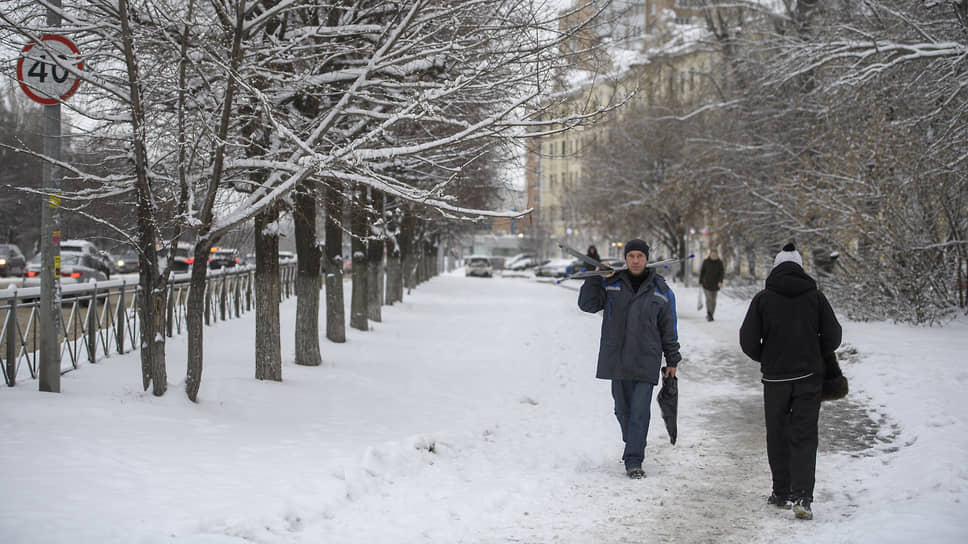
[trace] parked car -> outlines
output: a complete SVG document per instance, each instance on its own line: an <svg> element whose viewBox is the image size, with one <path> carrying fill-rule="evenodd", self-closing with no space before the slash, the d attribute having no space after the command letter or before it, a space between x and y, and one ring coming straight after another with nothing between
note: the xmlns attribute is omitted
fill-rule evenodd
<svg viewBox="0 0 968 544"><path fill-rule="evenodd" d="M238 266L241 260L237 249L227 248L213 248L209 260L209 269L218 269Z"/></svg>
<svg viewBox="0 0 968 544"><path fill-rule="evenodd" d="M515 270L515 266L521 261L528 259L534 258L535 254L526 252L517 254L505 260L505 268L509 270Z"/></svg>
<svg viewBox="0 0 968 544"><path fill-rule="evenodd" d="M140 264L140 260L138 252L133 250L125 250L114 259L115 269L118 273L131 273L139 271Z"/></svg>
<svg viewBox="0 0 968 544"><path fill-rule="evenodd" d="M13 244L0 244L0 276L22 276L25 269L27 260L17 245Z"/></svg>
<svg viewBox="0 0 968 544"><path fill-rule="evenodd" d="M516 256L505 264L505 269L513 271L520 271L529 269L542 264L542 260L537 258L534 254L521 254Z"/></svg>
<svg viewBox="0 0 968 544"><path fill-rule="evenodd" d="M107 280L107 275L98 268L99 263L95 256L76 252L63 252L61 256L61 284L82 283ZM41 253L29 261L27 269L24 274L23 287L39 286L41 282Z"/></svg>
<svg viewBox="0 0 968 544"><path fill-rule="evenodd" d="M493 268L488 257L474 255L465 259L465 276L473 276L492 277L493 273Z"/></svg>
<svg viewBox="0 0 968 544"><path fill-rule="evenodd" d="M551 259L539 266L535 267L535 275L541 277L563 277L567 275L567 269L575 262L571 259L562 259Z"/></svg>

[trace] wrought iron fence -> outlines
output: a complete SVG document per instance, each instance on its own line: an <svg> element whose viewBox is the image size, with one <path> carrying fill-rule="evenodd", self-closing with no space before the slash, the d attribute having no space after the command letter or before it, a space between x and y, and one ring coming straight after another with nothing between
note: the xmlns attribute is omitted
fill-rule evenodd
<svg viewBox="0 0 968 544"><path fill-rule="evenodd" d="M61 319L58 340L62 373L77 369L84 357L91 363L115 353L121 354L132 351L139 345L140 333L137 309L140 294L136 276L132 279L120 279L87 284L65 285L62 289ZM5 384L15 386L21 367L25 365L31 378L38 378L40 287L0 289L0 366ZM209 271L206 283L204 324L208 325L238 317L254 308L254 269L250 266ZM190 289L190 273L174 275L168 285L167 302L167 335L181 334L186 326L187 302ZM295 291L296 267L294 263L280 264L281 298L289 298Z"/></svg>

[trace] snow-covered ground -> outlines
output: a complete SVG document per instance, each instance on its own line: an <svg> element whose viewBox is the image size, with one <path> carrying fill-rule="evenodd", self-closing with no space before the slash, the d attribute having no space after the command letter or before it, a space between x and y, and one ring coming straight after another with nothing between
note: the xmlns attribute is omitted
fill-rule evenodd
<svg viewBox="0 0 968 544"><path fill-rule="evenodd" d="M961 511L968 502L968 366L968 320L939 329L844 322L846 344L842 365L853 389L847 400L824 404L814 521L804 522L765 504L770 485L764 442L757 365L741 356L737 331L748 301L721 295L716 322L707 323L695 308L696 290L678 286L681 343L679 443L671 446L655 406L645 466L648 478L634 482L624 476L618 427L613 417L608 383L594 378L600 316L580 313L575 290L525 278L470 278L447 274L420 286L404 303L387 308L369 333L349 329L346 344L323 343L324 367L294 366L291 329L285 331L283 383L258 382L254 378L252 315L206 328L206 359L199 404L191 404L183 393L185 338L168 343L170 392L160 399L141 391L138 355L114 356L62 376L62 394L38 393L36 381L22 378L15 388L0 390L0 543L364 543L875 542L967 542L968 518ZM281 309L284 324L294 320L295 300L287 300Z"/></svg>

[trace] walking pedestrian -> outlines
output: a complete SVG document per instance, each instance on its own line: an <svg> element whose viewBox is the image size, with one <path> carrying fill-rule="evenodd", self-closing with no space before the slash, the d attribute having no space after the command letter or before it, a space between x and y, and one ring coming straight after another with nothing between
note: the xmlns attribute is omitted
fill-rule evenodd
<svg viewBox="0 0 968 544"><path fill-rule="evenodd" d="M644 240L634 239L623 246L627 268L613 272L604 277L587 278L580 290L578 304L581 310L592 313L604 310L596 374L597 378L610 380L615 411L625 445L622 457L628 477L635 479L644 478L643 463L649 424L653 387L659 383L661 361L664 354L667 367L661 369L663 376L674 377L681 358L677 333L677 320L674 294L661 276L648 266L649 246Z"/></svg>
<svg viewBox="0 0 968 544"><path fill-rule="evenodd" d="M772 475L772 492L767 502L781 508L792 508L797 519L813 519L812 508L818 440L818 422L825 371L825 357L829 357L841 343L841 327L827 299L817 288L816 281L802 269L802 257L793 244L787 244L777 255L763 290L753 297L740 331L741 349L752 359L760 363L762 376L768 459Z"/></svg>
<svg viewBox="0 0 968 544"><path fill-rule="evenodd" d="M707 312L706 321L713 321L718 293L722 286L724 277L725 269L723 261L720 259L716 250L711 250L709 256L703 261L700 271L700 282L705 298Z"/></svg>

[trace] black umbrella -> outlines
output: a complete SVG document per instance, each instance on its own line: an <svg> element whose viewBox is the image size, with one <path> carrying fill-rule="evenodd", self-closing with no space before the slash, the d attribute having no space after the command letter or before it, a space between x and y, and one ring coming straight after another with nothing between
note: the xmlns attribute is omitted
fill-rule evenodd
<svg viewBox="0 0 968 544"><path fill-rule="evenodd" d="M677 438L677 414L678 394L677 377L662 377L662 386L657 396L657 400L672 444L675 445Z"/></svg>

